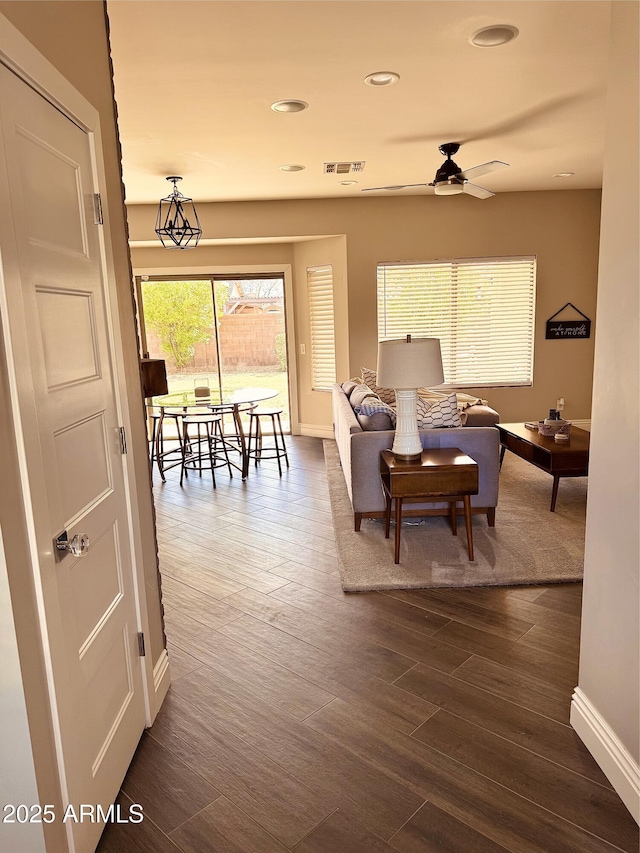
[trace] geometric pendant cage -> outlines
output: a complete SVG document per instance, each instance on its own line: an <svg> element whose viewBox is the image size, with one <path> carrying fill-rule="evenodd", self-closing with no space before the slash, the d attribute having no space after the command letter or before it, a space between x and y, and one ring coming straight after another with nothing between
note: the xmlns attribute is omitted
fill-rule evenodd
<svg viewBox="0 0 640 853"><path fill-rule="evenodd" d="M165 179L173 183L173 191L169 196L160 200L155 231L159 237L164 248L175 249L190 249L196 247L202 234L202 230L193 200L184 196L177 188L176 183L183 179L178 176L170 176Z"/></svg>

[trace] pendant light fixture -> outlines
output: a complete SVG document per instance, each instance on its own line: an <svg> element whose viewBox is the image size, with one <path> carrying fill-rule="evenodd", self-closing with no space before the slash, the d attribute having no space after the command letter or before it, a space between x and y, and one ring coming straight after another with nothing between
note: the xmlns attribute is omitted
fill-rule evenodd
<svg viewBox="0 0 640 853"><path fill-rule="evenodd" d="M170 176L165 179L173 183L173 190L170 195L160 200L155 231L161 241L164 248L175 249L190 249L196 247L202 234L202 230L193 200L183 195L177 188L177 182L183 179L178 176Z"/></svg>

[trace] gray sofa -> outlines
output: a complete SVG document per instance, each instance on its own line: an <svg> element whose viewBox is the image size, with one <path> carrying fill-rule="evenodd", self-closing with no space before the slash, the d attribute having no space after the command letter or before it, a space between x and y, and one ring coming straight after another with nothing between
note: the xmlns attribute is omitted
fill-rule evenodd
<svg viewBox="0 0 640 853"><path fill-rule="evenodd" d="M332 390L332 402L334 431L347 488L353 509L355 530L359 531L362 517L384 517L385 502L381 486L378 464L380 450L392 448L394 430L364 431L342 387L336 384ZM479 493L471 497L472 513L486 514L489 526L495 526L495 510L498 500L499 462L499 433L493 426L479 427L469 425L462 427L420 430L423 448L457 447L477 462L479 467ZM425 504L415 504L411 510L407 509L403 514L419 516L449 514L448 503L431 503Z"/></svg>

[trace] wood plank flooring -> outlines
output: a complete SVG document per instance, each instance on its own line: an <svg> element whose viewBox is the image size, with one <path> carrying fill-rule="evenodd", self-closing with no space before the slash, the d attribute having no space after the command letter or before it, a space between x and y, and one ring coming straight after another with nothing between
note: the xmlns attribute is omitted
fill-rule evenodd
<svg viewBox="0 0 640 853"><path fill-rule="evenodd" d="M164 600L173 684L154 726L144 735L122 787L121 804L141 803L145 817L140 825L108 825L98 849L102 853L399 853L636 853L639 829L569 724L570 695L577 682L581 588L580 584L484 589L396 591L345 595L340 586L320 439L288 437L291 467L280 479L275 462L263 462L244 484L219 472L216 491L208 478L191 475L181 490L175 469L164 486L155 481Z"/></svg>

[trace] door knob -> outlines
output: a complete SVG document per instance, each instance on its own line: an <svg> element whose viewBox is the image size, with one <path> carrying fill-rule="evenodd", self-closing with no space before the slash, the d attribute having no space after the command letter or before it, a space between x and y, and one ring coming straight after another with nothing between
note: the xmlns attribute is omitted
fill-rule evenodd
<svg viewBox="0 0 640 853"><path fill-rule="evenodd" d="M82 535L78 534L74 535L70 541L66 530L55 539L56 555L57 562L62 559L69 553L76 557L81 557L86 555L90 545L90 538L85 534Z"/></svg>

